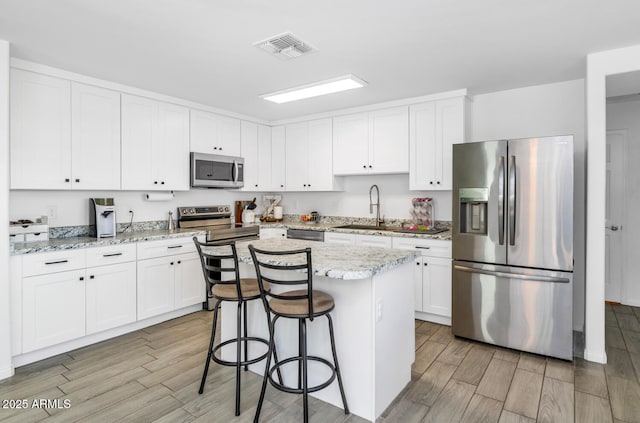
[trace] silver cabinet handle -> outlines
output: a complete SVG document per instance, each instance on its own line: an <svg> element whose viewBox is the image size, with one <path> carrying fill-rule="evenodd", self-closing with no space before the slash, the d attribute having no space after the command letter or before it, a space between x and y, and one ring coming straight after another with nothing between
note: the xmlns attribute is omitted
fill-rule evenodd
<svg viewBox="0 0 640 423"><path fill-rule="evenodd" d="M174 245L173 246L169 246L166 248L170 249L181 248L184 246L182 245Z"/></svg>
<svg viewBox="0 0 640 423"><path fill-rule="evenodd" d="M432 247L424 246L415 246L416 249L423 249L428 250Z"/></svg>
<svg viewBox="0 0 640 423"><path fill-rule="evenodd" d="M103 254L103 257L108 257L121 256L122 254L120 251L119 253Z"/></svg>

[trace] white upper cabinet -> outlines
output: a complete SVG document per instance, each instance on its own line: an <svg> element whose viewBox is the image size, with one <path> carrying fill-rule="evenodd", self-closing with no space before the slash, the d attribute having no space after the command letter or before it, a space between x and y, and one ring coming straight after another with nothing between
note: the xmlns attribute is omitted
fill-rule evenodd
<svg viewBox="0 0 640 423"><path fill-rule="evenodd" d="M267 126L244 121L241 122L241 155L244 159L244 184L243 191L265 191L280 190L280 187L276 188L273 186L272 167L272 151L271 128Z"/></svg>
<svg viewBox="0 0 640 423"><path fill-rule="evenodd" d="M11 69L11 189L71 189L71 85L69 81L21 70Z"/></svg>
<svg viewBox="0 0 640 423"><path fill-rule="evenodd" d="M71 116L72 129L71 138L71 147L72 163L71 170L72 180L71 185L73 189L84 189L119 190L121 186L120 181L120 93L102 88L76 83L72 83L71 90L72 99Z"/></svg>
<svg viewBox="0 0 640 423"><path fill-rule="evenodd" d="M458 97L449 99L436 101L410 106L410 190L452 190L452 145L464 142L465 136L465 97Z"/></svg>
<svg viewBox="0 0 640 423"><path fill-rule="evenodd" d="M285 158L286 174L286 191L329 191L340 188L336 185L332 170L332 119L328 118L294 124L286 126L286 154Z"/></svg>
<svg viewBox="0 0 640 423"><path fill-rule="evenodd" d="M285 161L286 153L286 143L285 126L277 126L271 128L271 183L274 191L281 191L285 189L286 177L285 173L286 171Z"/></svg>
<svg viewBox="0 0 640 423"><path fill-rule="evenodd" d="M122 189L129 190L189 190L189 110L183 107L130 95L122 95Z"/></svg>
<svg viewBox="0 0 640 423"><path fill-rule="evenodd" d="M190 117L191 127L190 149L194 152L235 156L240 156L241 150L241 123L239 119L227 117L204 111L192 109Z"/></svg>
<svg viewBox="0 0 640 423"><path fill-rule="evenodd" d="M409 172L408 110L405 106L371 112L337 117L333 119L333 174L340 175L384 174L401 173Z"/></svg>

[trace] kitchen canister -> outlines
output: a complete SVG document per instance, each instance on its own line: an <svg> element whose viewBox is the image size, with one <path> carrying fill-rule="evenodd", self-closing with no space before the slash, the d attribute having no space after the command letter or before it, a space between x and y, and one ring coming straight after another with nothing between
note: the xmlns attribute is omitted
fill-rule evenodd
<svg viewBox="0 0 640 423"><path fill-rule="evenodd" d="M276 206L273 208L274 218L274 219L279 220L281 220L283 217L283 207L281 206Z"/></svg>

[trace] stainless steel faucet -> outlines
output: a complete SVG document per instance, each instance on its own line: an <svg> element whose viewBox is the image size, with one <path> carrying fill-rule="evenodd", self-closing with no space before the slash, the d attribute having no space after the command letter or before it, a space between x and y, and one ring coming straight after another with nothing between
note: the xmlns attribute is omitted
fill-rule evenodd
<svg viewBox="0 0 640 423"><path fill-rule="evenodd" d="M376 208L376 226L381 226L382 223L384 223L384 220L380 219L380 198L379 187L375 184L370 187L369 193L370 203L370 213L373 213L373 207L375 204ZM376 203L373 203L372 198L372 192L375 187L376 193Z"/></svg>

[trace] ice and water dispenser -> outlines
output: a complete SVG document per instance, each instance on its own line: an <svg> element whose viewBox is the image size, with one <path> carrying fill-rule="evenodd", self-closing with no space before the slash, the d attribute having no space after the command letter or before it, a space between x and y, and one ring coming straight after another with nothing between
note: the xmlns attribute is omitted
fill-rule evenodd
<svg viewBox="0 0 640 423"><path fill-rule="evenodd" d="M489 194L489 188L459 188L460 233L487 235L487 217Z"/></svg>

